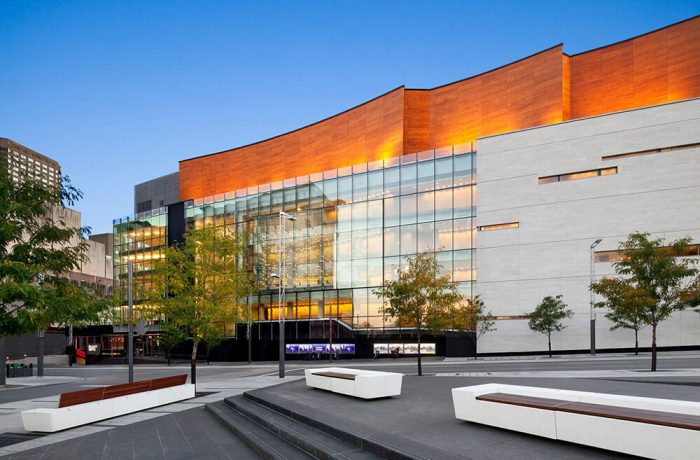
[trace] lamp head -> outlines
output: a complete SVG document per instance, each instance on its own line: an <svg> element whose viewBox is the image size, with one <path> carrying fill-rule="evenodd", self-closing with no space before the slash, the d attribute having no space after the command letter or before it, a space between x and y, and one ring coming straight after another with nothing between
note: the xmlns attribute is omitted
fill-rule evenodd
<svg viewBox="0 0 700 460"><path fill-rule="evenodd" d="M601 241L602 243L602 239L598 238L600 239L597 239L592 243L590 247L591 247L591 249L595 248Z"/></svg>
<svg viewBox="0 0 700 460"><path fill-rule="evenodd" d="M283 211L280 211L280 215L285 218L291 221L295 221L297 220L296 217L289 214Z"/></svg>

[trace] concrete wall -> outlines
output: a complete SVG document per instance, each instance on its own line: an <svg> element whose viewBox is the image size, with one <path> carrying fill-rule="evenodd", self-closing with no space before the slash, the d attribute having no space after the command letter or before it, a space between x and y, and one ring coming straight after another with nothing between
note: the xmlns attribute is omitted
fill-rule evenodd
<svg viewBox="0 0 700 460"><path fill-rule="evenodd" d="M554 349L586 349L589 345L589 316L590 244L599 237L603 239L597 250L612 250L633 231L644 231L669 239L689 236L700 243L700 147L604 161L603 156L700 142L700 100L696 99L569 122L481 139L478 144L478 226L519 221L520 228L479 232L477 247L477 289L494 315L521 315L533 310L544 296L561 294L575 314L567 323L569 327L552 339ZM546 337L529 331L526 319L498 320L496 333L486 335L479 342L479 352L533 351L546 349ZM700 315L694 312L684 312L675 315L659 328L659 346L700 345ZM597 348L633 347L633 331L609 332L609 325L599 311L597 318ZM538 177L610 167L617 166L619 174L539 185ZM599 263L595 265L596 275L612 274L612 264ZM641 336L641 346L650 346L650 331L644 330Z"/></svg>

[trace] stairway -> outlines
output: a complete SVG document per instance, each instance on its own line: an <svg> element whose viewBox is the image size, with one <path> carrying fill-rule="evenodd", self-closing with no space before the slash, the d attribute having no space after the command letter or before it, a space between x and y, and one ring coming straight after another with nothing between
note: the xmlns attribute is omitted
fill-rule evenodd
<svg viewBox="0 0 700 460"><path fill-rule="evenodd" d="M219 402L206 404L206 408L225 426L240 438L263 459L368 459L390 458L395 459L414 459L418 458L365 437L338 429L293 413L252 395L247 393Z"/></svg>

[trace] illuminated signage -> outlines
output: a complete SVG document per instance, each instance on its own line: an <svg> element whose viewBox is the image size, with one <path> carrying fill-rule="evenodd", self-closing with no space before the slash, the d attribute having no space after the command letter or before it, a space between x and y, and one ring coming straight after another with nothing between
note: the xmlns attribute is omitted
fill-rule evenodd
<svg viewBox="0 0 700 460"><path fill-rule="evenodd" d="M286 354L299 354L322 353L329 353L331 345L329 344L286 344ZM345 343L333 343L332 348L333 352L339 354L355 354L355 344Z"/></svg>
<svg viewBox="0 0 700 460"><path fill-rule="evenodd" d="M394 350L398 349L399 354L418 354L418 343L374 343L374 354L390 354ZM420 348L421 354L428 355L436 355L436 343L421 343Z"/></svg>

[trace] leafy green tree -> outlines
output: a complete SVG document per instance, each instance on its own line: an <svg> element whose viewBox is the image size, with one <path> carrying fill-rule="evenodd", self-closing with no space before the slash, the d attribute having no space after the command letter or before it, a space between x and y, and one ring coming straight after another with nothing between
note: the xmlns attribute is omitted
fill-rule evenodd
<svg viewBox="0 0 700 460"><path fill-rule="evenodd" d="M531 330L547 335L549 356L552 357L551 338L552 333L561 331L566 328L562 320L572 317L573 313L562 300L562 295L555 296L557 297L546 296L533 312L529 313L530 318L528 324Z"/></svg>
<svg viewBox="0 0 700 460"><path fill-rule="evenodd" d="M478 340L485 334L496 330L495 319L491 312L487 311L484 303L481 297L477 295L457 304L453 310L453 327L458 330L472 332L471 336L474 342L475 350L478 344ZM475 352L475 359L478 357Z"/></svg>
<svg viewBox="0 0 700 460"><path fill-rule="evenodd" d="M605 316L612 324L609 330L628 329L634 331L635 341L635 355L638 355L639 342L638 337L639 331L648 325L644 322L644 311L650 308L650 299L628 279L620 278L605 278L591 284L591 290L605 299L596 303L594 307L607 309Z"/></svg>
<svg viewBox="0 0 700 460"><path fill-rule="evenodd" d="M422 375L422 356L420 348L422 335L427 331L437 332L449 325L450 311L464 298L458 289L458 284L450 280L450 275L440 275L440 266L436 259L435 254L430 252L424 252L408 258L406 268L399 271L397 280L391 281L373 291L375 295L384 297L384 304L380 310L385 318L395 318L402 324L411 327L415 327L418 346L417 364L418 368L418 375Z"/></svg>
<svg viewBox="0 0 700 460"><path fill-rule="evenodd" d="M86 258L87 244L83 238L89 233L89 228L75 228L67 224L63 207L73 205L83 194L71 184L67 176L63 178L60 187L48 186L39 181L26 177L14 181L3 167L0 171L0 273L0 337L44 329L51 325L85 324L98 321L110 299L91 290L89 286L78 286L64 277L67 272L78 270Z"/></svg>
<svg viewBox="0 0 700 460"><path fill-rule="evenodd" d="M154 264L153 288L146 294L147 300L141 307L142 311L152 309L155 314L166 319L172 326L186 329L192 340L191 363L191 382L196 385L196 361L198 344L203 343L212 348L223 339L223 324L227 322L235 322L239 320L240 302L253 288L252 278L243 265L244 246L240 237L225 233L219 228L190 229L186 234L183 242L165 249L164 256Z"/></svg>
<svg viewBox="0 0 700 460"><path fill-rule="evenodd" d="M638 315L642 324L650 326L652 330L652 350L651 371L657 371L657 326L667 319L675 312L700 305L700 283L696 266L697 260L682 257L689 253L690 238L681 238L668 243L662 238L651 238L649 233L636 232L629 235L626 241L620 243L619 248L622 254L622 259L614 264L615 273L621 278L624 289L618 288L612 292L606 292L600 285L604 278L590 287L611 301L607 294L613 295L613 307L622 308L621 313L625 315L627 309L634 308L634 315ZM615 295L622 296L622 300L616 300Z"/></svg>
<svg viewBox="0 0 700 460"><path fill-rule="evenodd" d="M187 336L182 327L176 325L172 322L166 319L160 323L160 326L162 334L159 339L160 345L166 353L168 367L171 363L172 350L187 339Z"/></svg>

